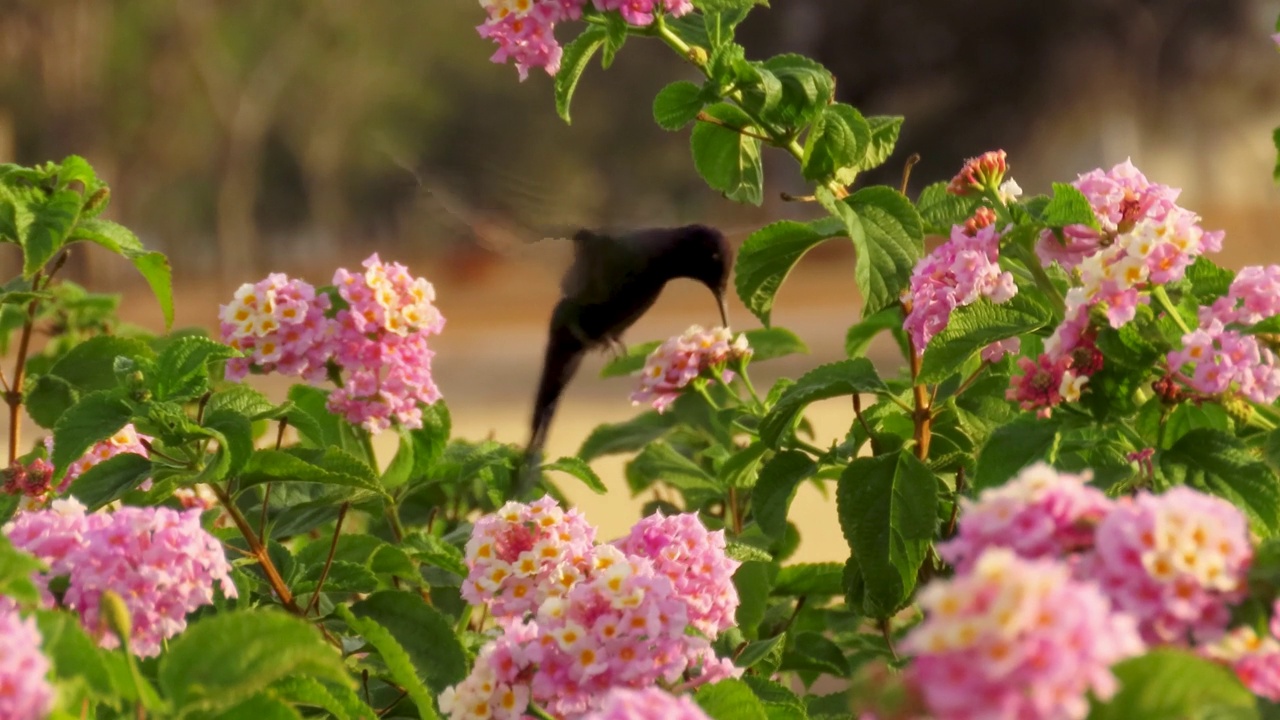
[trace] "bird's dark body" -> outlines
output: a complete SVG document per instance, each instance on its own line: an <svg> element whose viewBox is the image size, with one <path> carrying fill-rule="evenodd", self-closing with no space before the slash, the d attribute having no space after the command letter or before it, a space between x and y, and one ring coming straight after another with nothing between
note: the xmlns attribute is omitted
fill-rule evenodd
<svg viewBox="0 0 1280 720"><path fill-rule="evenodd" d="M581 230L573 239L575 246L574 261L562 280L562 296L552 313L542 373L535 400L530 439L526 455L526 465L535 465L561 394L576 373L586 351L621 342L621 335L653 306L668 281L683 277L704 283L716 294L725 324L723 296L733 255L722 233L710 227L692 225L679 228L646 230L615 237ZM526 474L537 470L526 467Z"/></svg>

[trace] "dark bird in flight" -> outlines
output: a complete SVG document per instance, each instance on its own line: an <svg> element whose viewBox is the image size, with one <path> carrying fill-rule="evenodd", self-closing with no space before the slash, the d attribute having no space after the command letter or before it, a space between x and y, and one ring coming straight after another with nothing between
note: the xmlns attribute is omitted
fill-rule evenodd
<svg viewBox="0 0 1280 720"><path fill-rule="evenodd" d="M687 277L708 286L716 298L724 327L728 325L725 292L733 258L730 246L720 231L700 224L676 228L648 229L622 235L606 235L582 229L573 236L574 260L561 282L562 296L552 312L542 372L534 405L530 439L526 449L524 470L517 488L517 497L529 489L539 474L541 451L562 392L573 377L587 351L608 346L622 348L621 335L655 303L668 280Z"/></svg>

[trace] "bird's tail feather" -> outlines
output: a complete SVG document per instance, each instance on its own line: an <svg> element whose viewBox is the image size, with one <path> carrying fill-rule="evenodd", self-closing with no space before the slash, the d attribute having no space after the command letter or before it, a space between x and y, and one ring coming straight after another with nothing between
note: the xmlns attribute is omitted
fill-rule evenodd
<svg viewBox="0 0 1280 720"><path fill-rule="evenodd" d="M540 477L540 469L543 451L549 429L564 389L576 373L585 353L585 345L568 328L553 326L549 337L540 381L535 401L531 427L530 439L527 445L522 468L517 480L516 497L520 497L530 490Z"/></svg>

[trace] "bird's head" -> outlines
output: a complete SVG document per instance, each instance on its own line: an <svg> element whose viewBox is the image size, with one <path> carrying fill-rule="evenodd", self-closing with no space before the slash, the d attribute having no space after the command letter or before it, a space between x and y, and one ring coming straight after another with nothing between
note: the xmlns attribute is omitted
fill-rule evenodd
<svg viewBox="0 0 1280 720"><path fill-rule="evenodd" d="M717 299L724 326L728 328L727 309L725 295L733 261L733 251L723 234L714 228L702 225L689 225L676 230L673 261L678 263L679 276L687 277L700 282L709 288Z"/></svg>

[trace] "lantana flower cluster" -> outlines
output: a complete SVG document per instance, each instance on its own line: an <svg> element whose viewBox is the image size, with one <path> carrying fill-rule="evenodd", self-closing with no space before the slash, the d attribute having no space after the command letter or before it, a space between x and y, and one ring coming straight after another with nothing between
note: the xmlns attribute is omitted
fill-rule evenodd
<svg viewBox="0 0 1280 720"><path fill-rule="evenodd" d="M1280 314L1280 265L1245 267L1236 275L1226 296L1199 310L1199 327L1182 337L1182 347L1167 355L1170 372L1195 391L1205 395L1218 395L1234 390L1255 403L1270 404L1280 397L1280 369L1275 352L1255 335L1245 333L1233 326L1248 326Z"/></svg>
<svg viewBox="0 0 1280 720"><path fill-rule="evenodd" d="M1072 184L1088 199L1098 227L1080 224L1064 227L1061 239L1051 231L1044 231L1035 249L1045 267L1055 264L1073 275L1074 283L1065 296L1065 318L1047 341L1040 357L1020 359L1021 374L1015 377L1007 395L1023 408L1047 417L1055 405L1080 399L1090 376L1102 368L1102 357L1095 345L1095 308L1110 327L1120 328L1134 319L1138 305L1149 303L1151 288L1182 279L1188 266L1201 254L1220 251L1224 232L1203 230L1199 215L1176 204L1180 191L1149 180L1129 160L1106 171L1098 169L1082 175Z"/></svg>
<svg viewBox="0 0 1280 720"><path fill-rule="evenodd" d="M1006 548L990 548L979 557L970 570L950 580L931 583L919 593L919 602L927 617L904 641L903 648L917 655L908 671L912 685L920 689L931 712L941 719L974 717L1077 720L1087 715L1088 692L1105 701L1119 688L1109 666L1145 650L1131 616L1113 612L1106 597L1092 584L1073 579L1068 568L1049 559L1028 561Z"/></svg>
<svg viewBox="0 0 1280 720"><path fill-rule="evenodd" d="M1202 654L1231 667L1242 682L1250 691L1273 702L1280 702L1280 600L1274 606L1268 634L1260 635L1253 627L1243 626L1233 629L1218 641L1203 648Z"/></svg>
<svg viewBox="0 0 1280 720"><path fill-rule="evenodd" d="M726 557L723 531L708 532L694 515L667 517L655 515L638 522L629 535L613 544L594 544L594 529L546 497L530 505L511 503L479 523L467 548L468 576L463 594L469 601L486 603L502 632L480 651L470 676L441 694L440 705L450 718L521 718L532 701L556 717L579 718L593 712L622 712L627 702L610 711L603 701L613 689L701 684L740 674L729 661L717 658L709 642L731 625L738 600L731 578L739 563Z"/></svg>
<svg viewBox="0 0 1280 720"><path fill-rule="evenodd" d="M34 617L22 618L14 602L0 595L0 717L9 720L41 720L47 717L53 703L54 693L48 678L51 665L48 659L40 650L42 639Z"/></svg>
<svg viewBox="0 0 1280 720"><path fill-rule="evenodd" d="M486 10L487 18L477 29L480 35L498 45L498 49L490 59L496 63L514 62L522 82L531 68L542 68L552 77L558 72L564 50L554 36L555 26L559 23L579 20L589 0L481 0L480 5ZM590 0L598 11L618 11L628 24L639 27L650 26L660 13L676 18L694 10L691 0Z"/></svg>
<svg viewBox="0 0 1280 720"><path fill-rule="evenodd" d="M726 366L750 356L751 352L745 334L740 334L735 338L727 328L719 327L707 330L695 324L681 335L669 338L646 358L645 366L639 373L640 387L630 395L633 406L649 402L658 412L664 412L679 396L681 390L705 373L717 373L724 383L731 382L735 374Z"/></svg>
<svg viewBox="0 0 1280 720"><path fill-rule="evenodd" d="M246 353L246 357L228 360L227 378L240 379L250 371L283 373L318 385L329 377L332 364L342 382L329 396L328 409L375 433L389 428L393 421L407 428L421 427L421 404L432 404L441 397L432 377L428 337L441 333L445 320L434 304L434 287L422 277L414 277L400 263L383 263L376 253L363 262L364 272L355 273L339 268L333 279L342 308L306 282L275 273L259 283L242 285L231 303L220 308L222 340Z"/></svg>
<svg viewBox="0 0 1280 720"><path fill-rule="evenodd" d="M62 479L56 487L51 485L55 467L45 459L37 457L26 463L15 462L0 475L3 479L0 492L22 496L19 510L31 510L46 506L55 497L65 493L71 482L90 468L110 458L123 453L130 453L150 457L145 443L153 440L148 436L139 434L133 424L127 424L107 439L94 444L86 453L70 464ZM46 436L43 442L46 455L51 457L53 452L53 436ZM145 490L151 488L151 479L143 480L140 487Z"/></svg>
<svg viewBox="0 0 1280 720"><path fill-rule="evenodd" d="M608 692L602 700L600 709L585 716L582 720L649 720L653 718L662 718L666 720L710 720L706 713L687 695L675 696L657 688L650 687L643 689L615 688Z"/></svg>
<svg viewBox="0 0 1280 720"><path fill-rule="evenodd" d="M124 507L112 512L86 513L86 508L74 499L54 500L50 509L20 513L2 530L13 545L44 561L50 569L36 578L47 605L59 604L78 613L86 630L105 648L115 648L120 643L100 614L99 601L103 591L111 590L122 598L130 613L132 629L131 650L142 658L159 655L162 642L185 630L187 614L213 601L214 583L219 584L225 597L237 597L237 591L229 576L230 568L220 543L200 526L200 510L177 511L163 507ZM67 576L67 589L59 600L49 590L50 579Z"/></svg>
<svg viewBox="0 0 1280 720"><path fill-rule="evenodd" d="M917 354L922 354L930 340L945 328L954 310L986 298L997 304L1006 302L1018 292L1011 273L1001 270L999 263L999 245L1001 233L995 227L995 214L986 207L979 209L968 222L952 227L950 239L935 249L914 268L906 295L907 312L904 328L911 338Z"/></svg>
<svg viewBox="0 0 1280 720"><path fill-rule="evenodd" d="M1106 666L1156 644L1195 648L1235 666L1248 681L1269 689L1280 675L1280 654L1271 655L1271 644L1237 631L1227 634L1231 607L1243 599L1245 578L1253 553L1245 517L1232 504L1181 485L1157 496L1149 493L1113 500L1087 485L1089 474L1061 473L1037 462L1004 486L986 490L974 501L964 503L956 537L938 547L942 557L955 565L958 575L950 582L927 586L920 597L929 619L908 637L911 648L920 654L910 673L934 713L942 717L963 717L964 704L996 698L992 717L1082 718L1085 714L1084 692L1089 689L1104 700L1115 688Z"/></svg>

